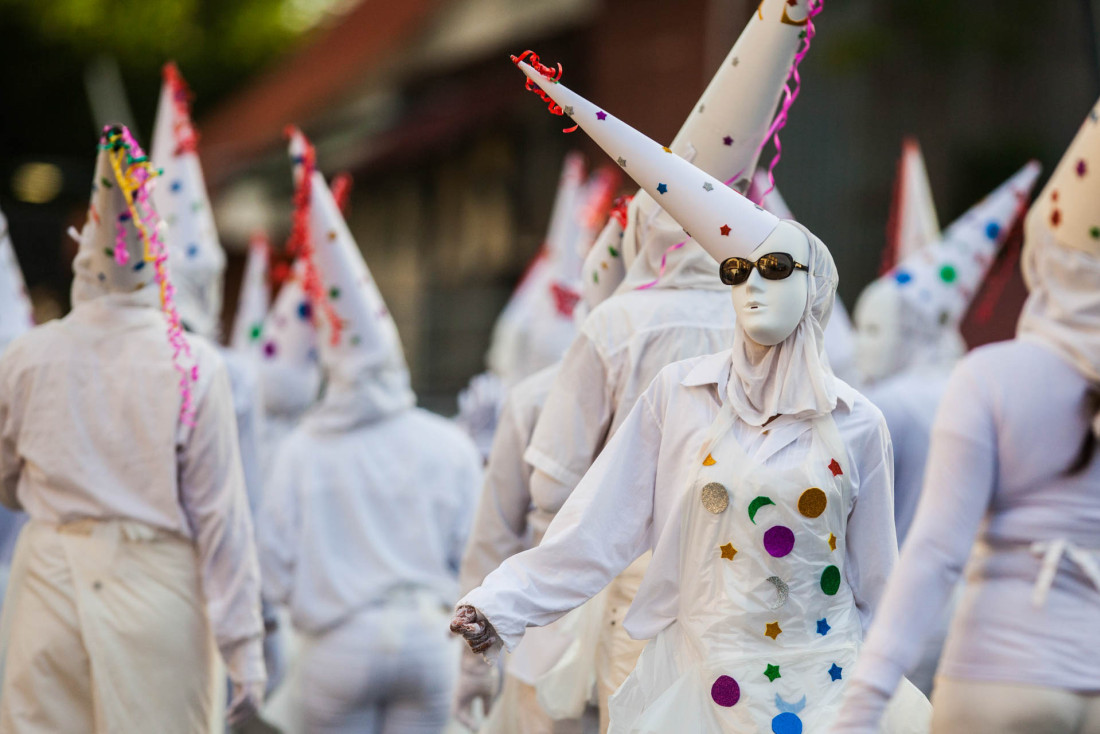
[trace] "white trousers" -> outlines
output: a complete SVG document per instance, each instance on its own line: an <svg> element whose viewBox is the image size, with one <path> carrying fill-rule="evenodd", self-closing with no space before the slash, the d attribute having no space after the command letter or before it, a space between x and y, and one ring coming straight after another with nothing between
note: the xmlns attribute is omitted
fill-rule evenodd
<svg viewBox="0 0 1100 734"><path fill-rule="evenodd" d="M1100 734L1100 694L1079 694L1056 688L1010 683L975 681L939 676L936 681L933 697L932 734Z"/></svg>
<svg viewBox="0 0 1100 734"><path fill-rule="evenodd" d="M359 734L439 734L446 727L460 648L449 631L450 609L425 596L412 596L362 610L334 628L318 636L303 636L300 663L300 706L306 730L312 734L354 733Z"/></svg>
<svg viewBox="0 0 1100 734"><path fill-rule="evenodd" d="M85 522L59 528L32 522L25 527L16 549L13 578L4 605L5 626L11 630L0 698L0 733L9 734L28 732L93 732L111 734L152 731L191 734L210 732L221 713L214 711L216 650L203 607L195 553L191 542L132 524L125 530L120 523Z"/></svg>

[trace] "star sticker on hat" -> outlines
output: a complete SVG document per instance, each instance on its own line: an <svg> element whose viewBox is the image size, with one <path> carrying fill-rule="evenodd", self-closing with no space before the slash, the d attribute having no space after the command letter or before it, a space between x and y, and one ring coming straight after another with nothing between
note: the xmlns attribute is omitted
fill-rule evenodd
<svg viewBox="0 0 1100 734"><path fill-rule="evenodd" d="M563 112L567 115L569 116L573 116L574 112L574 108L571 106L567 106L563 108Z"/></svg>
<svg viewBox="0 0 1100 734"><path fill-rule="evenodd" d="M597 119L603 121L601 120L605 120L607 116L606 112L602 111L598 111L596 114Z"/></svg>
<svg viewBox="0 0 1100 734"><path fill-rule="evenodd" d="M626 159L620 156L621 157L618 157L616 163L622 167L626 167L627 163Z"/></svg>
<svg viewBox="0 0 1100 734"><path fill-rule="evenodd" d="M1083 159L1081 159L1077 162L1075 170L1078 176L1081 177L1085 176L1087 172L1087 162Z"/></svg>
<svg viewBox="0 0 1100 734"><path fill-rule="evenodd" d="M714 188L712 184L708 181L709 182L704 182L703 187L704 190L709 192L713 190Z"/></svg>
<svg viewBox="0 0 1100 734"><path fill-rule="evenodd" d="M663 183L659 183L657 187L657 191L661 194L667 193L668 189L667 185Z"/></svg>
<svg viewBox="0 0 1100 734"><path fill-rule="evenodd" d="M727 135L728 136L723 137L723 144L726 146L730 146L733 144L734 140L731 136Z"/></svg>
<svg viewBox="0 0 1100 734"><path fill-rule="evenodd" d="M721 236L729 236L731 229L729 226L724 224L720 229Z"/></svg>

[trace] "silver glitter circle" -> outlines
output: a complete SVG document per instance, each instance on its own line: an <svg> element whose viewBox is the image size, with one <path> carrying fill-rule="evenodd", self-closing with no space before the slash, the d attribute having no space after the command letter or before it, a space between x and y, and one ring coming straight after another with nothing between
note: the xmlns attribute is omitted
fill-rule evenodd
<svg viewBox="0 0 1100 734"><path fill-rule="evenodd" d="M712 482L707 484L702 488L701 495L701 500L703 505L706 510L713 514L719 514L723 512L728 508L729 502L728 492L722 483Z"/></svg>
<svg viewBox="0 0 1100 734"><path fill-rule="evenodd" d="M789 587L787 583L777 576L772 576L765 579L774 585L777 593L776 601L768 607L772 610L778 609L787 603L789 596Z"/></svg>

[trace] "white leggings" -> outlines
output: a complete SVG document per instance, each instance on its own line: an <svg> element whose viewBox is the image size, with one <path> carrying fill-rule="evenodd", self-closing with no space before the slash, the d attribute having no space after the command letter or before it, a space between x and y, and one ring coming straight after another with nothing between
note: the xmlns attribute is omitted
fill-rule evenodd
<svg viewBox="0 0 1100 734"><path fill-rule="evenodd" d="M1056 688L1010 683L976 681L940 676L936 681L933 697L932 734L1100 734L1100 693L1082 694Z"/></svg>

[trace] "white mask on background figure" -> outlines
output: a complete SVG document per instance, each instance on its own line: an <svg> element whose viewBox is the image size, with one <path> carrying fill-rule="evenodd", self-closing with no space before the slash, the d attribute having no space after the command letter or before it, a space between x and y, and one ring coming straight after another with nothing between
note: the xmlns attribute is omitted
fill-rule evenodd
<svg viewBox="0 0 1100 734"><path fill-rule="evenodd" d="M857 302L854 317L856 332L856 359L861 378L868 383L879 381L896 373L902 368L901 359L904 352L901 342L902 334L900 310L904 307L896 288L888 282L874 282L866 288Z"/></svg>
<svg viewBox="0 0 1100 734"><path fill-rule="evenodd" d="M763 346L775 346L792 334L806 313L808 294L806 263L809 258L809 244L804 234L795 227L782 221L767 238L747 258L754 263L767 256L778 254L789 256L792 268L787 276L780 279L764 278L759 265L751 268L745 281L731 286L732 298L738 321L746 334L751 340ZM785 269L785 258L776 258L766 270L772 272Z"/></svg>

